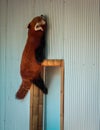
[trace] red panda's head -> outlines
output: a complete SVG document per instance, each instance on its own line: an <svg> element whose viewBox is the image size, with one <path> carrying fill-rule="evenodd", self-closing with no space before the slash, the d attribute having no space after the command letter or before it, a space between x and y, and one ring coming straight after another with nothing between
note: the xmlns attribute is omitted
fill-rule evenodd
<svg viewBox="0 0 100 130"><path fill-rule="evenodd" d="M28 27L30 33L32 34L36 33L35 34L42 36L40 35L43 35L44 31L45 32L47 24L46 19L43 15L35 17L29 24Z"/></svg>

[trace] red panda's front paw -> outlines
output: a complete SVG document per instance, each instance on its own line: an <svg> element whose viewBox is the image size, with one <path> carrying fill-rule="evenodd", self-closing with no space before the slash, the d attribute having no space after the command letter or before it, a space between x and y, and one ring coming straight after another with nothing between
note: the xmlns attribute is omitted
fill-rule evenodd
<svg viewBox="0 0 100 130"><path fill-rule="evenodd" d="M45 87L43 90L44 95L45 94L48 94L48 89Z"/></svg>

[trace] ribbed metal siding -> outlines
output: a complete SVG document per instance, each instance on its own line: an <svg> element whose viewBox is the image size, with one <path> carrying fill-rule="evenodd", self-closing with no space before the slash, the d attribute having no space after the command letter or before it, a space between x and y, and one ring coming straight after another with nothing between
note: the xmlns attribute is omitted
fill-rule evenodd
<svg viewBox="0 0 100 130"><path fill-rule="evenodd" d="M100 84L99 83L99 45L99 17L99 13L98 2L100 1L94 0L70 0L66 0L65 5L65 14L64 41L64 47L65 69L65 130L99 130L98 101L98 89Z"/></svg>
<svg viewBox="0 0 100 130"><path fill-rule="evenodd" d="M5 126L5 112L6 114L5 108L6 104L5 103L5 86L4 88L5 84L5 52L6 54L5 49L6 38L4 38L4 34L6 37L6 19L7 15L6 13L6 9L3 8L5 4L6 7L6 1L4 0L5 1L0 1L0 129L3 130L4 130Z"/></svg>
<svg viewBox="0 0 100 130"><path fill-rule="evenodd" d="M65 130L99 130L100 106L100 86L100 76L99 78L100 70L99 66L100 64L100 39L99 34L100 34L99 11L99 0L27 0L16 0L0 0L0 68L1 66L0 73L0 130L23 130L21 129L27 130L29 127L29 94L25 100L20 102L15 99L15 94L20 84L20 79L19 70L20 60L23 48L24 47L27 35L27 25L30 20L35 16L42 14L46 14L48 17L49 29L48 27L47 46L47 58L54 59L64 59L65 67L65 89L64 94L65 105L64 126ZM22 116L19 116L21 112Z"/></svg>

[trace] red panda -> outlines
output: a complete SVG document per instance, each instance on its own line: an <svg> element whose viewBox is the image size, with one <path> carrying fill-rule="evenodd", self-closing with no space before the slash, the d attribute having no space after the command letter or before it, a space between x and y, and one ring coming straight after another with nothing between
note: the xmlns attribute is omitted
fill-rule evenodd
<svg viewBox="0 0 100 130"><path fill-rule="evenodd" d="M32 82L34 84L43 91L43 93L47 94L47 88L45 86L43 79L41 77L41 68L42 70L41 62L44 60L45 56L45 51L44 53L45 45L45 36L47 25L47 23L45 17L43 15L35 17L29 24L28 27L28 36L27 40L22 56L20 68L20 73L22 78L22 82L19 88L19 89L16 94L16 98L21 99L23 99L26 95L31 86Z"/></svg>

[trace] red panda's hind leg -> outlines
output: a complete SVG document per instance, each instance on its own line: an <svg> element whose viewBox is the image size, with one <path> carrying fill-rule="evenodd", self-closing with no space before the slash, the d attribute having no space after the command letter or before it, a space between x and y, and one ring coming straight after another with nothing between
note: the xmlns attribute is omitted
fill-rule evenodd
<svg viewBox="0 0 100 130"><path fill-rule="evenodd" d="M47 94L48 92L47 88L46 87L42 78L40 76L39 78L32 81L32 83L36 85L37 87L41 89L44 94Z"/></svg>

